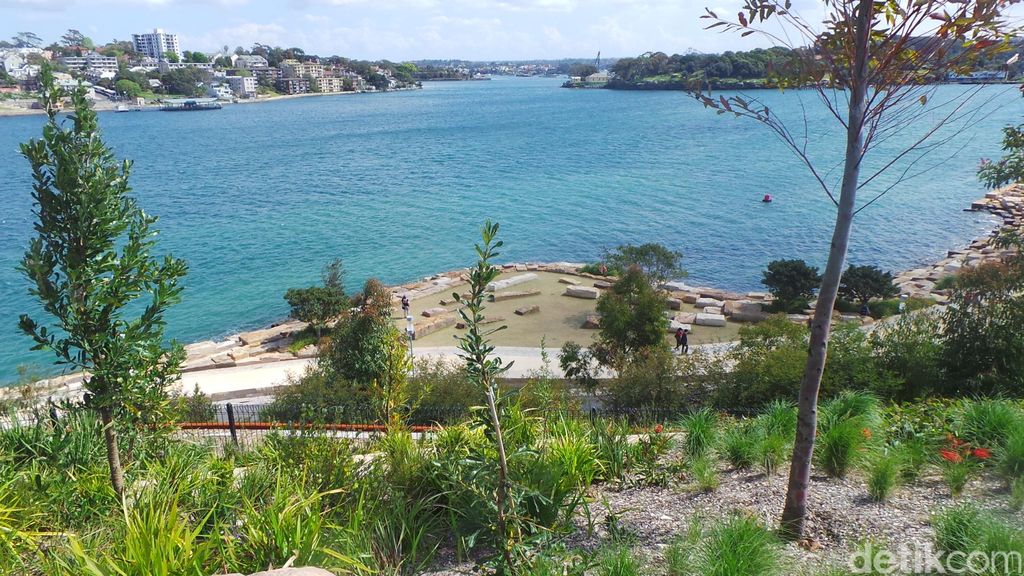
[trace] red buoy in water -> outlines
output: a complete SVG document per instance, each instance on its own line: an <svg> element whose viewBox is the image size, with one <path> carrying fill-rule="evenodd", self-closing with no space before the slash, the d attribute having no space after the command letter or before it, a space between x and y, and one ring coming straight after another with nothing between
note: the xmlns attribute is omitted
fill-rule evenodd
<svg viewBox="0 0 1024 576"><path fill-rule="evenodd" d="M769 203L773 201L773 197L769 194L765 194L762 200L763 203Z"/></svg>

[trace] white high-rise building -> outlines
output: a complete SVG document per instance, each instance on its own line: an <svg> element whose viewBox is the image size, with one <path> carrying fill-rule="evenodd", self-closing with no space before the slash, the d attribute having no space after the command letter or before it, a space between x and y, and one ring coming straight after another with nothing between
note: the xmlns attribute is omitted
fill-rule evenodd
<svg viewBox="0 0 1024 576"><path fill-rule="evenodd" d="M142 54L161 60L166 58L165 53L170 52L176 53L180 60L183 56L179 45L178 36L175 34L167 34L160 28L154 29L153 33L132 35L134 50Z"/></svg>

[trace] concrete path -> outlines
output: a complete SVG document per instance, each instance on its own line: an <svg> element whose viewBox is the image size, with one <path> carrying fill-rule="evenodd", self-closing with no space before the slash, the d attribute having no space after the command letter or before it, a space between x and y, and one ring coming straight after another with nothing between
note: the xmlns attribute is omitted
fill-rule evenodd
<svg viewBox="0 0 1024 576"><path fill-rule="evenodd" d="M289 376L298 377L313 363L313 359L297 359L183 373L181 380L182 393L191 394L196 387L216 400L243 397L263 400L269 397L269 389L286 383ZM496 347L495 354L505 363L513 362L512 368L504 376L515 379L529 378L544 369L544 361L541 348L521 347ZM443 359L452 362L462 362L457 348L452 346L418 347L414 345L413 353L416 358ZM554 378L565 377L558 364L557 350L547 349L548 369ZM727 351L734 343L694 345L717 354ZM610 377L611 373L605 373L600 377Z"/></svg>

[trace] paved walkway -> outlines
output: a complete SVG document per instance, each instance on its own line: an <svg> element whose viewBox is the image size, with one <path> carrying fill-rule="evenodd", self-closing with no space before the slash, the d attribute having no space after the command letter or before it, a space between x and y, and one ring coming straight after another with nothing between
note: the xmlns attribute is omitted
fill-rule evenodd
<svg viewBox="0 0 1024 576"><path fill-rule="evenodd" d="M181 380L181 390L189 395L197 387L206 394L218 399L242 396L264 399L269 397L269 389L286 383L289 376L299 377L313 361L312 359L296 359L243 366L197 371L183 374ZM544 360L541 348L521 347L497 347L494 354L505 363L512 362L512 366L505 376L514 379L529 378L544 369ZM437 358L455 362L462 362L457 348L453 346L413 347L415 358ZM558 364L558 349L547 349L548 369L553 377L560 378L564 375ZM734 343L700 345L693 348L709 349L717 353L727 351ZM603 377L609 377L611 373L606 373Z"/></svg>

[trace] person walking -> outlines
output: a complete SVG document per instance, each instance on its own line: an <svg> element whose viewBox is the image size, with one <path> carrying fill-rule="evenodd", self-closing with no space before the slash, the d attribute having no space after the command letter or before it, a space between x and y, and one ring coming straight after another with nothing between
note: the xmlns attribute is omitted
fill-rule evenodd
<svg viewBox="0 0 1024 576"><path fill-rule="evenodd" d="M403 295L401 299L401 304L404 316L408 317L410 313L410 301L407 295Z"/></svg>
<svg viewBox="0 0 1024 576"><path fill-rule="evenodd" d="M688 354L688 330L681 329L682 335L681 333L680 344L681 354L684 355Z"/></svg>
<svg viewBox="0 0 1024 576"><path fill-rule="evenodd" d="M682 327L678 327L676 331L674 337L675 335L675 341L676 343L675 350L681 350L683 341L685 337L685 333Z"/></svg>

